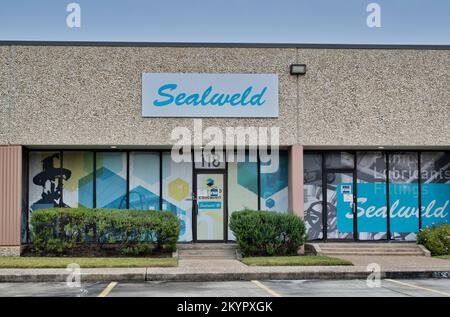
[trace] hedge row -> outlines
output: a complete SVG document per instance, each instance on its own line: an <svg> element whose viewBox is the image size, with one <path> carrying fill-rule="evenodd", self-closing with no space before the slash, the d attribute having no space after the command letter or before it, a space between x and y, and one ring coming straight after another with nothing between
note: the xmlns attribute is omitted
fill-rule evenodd
<svg viewBox="0 0 450 317"><path fill-rule="evenodd" d="M450 224L441 223L443 224L434 225L434 226L424 228L418 233L417 240L418 243L423 245L434 255L446 255L450 254Z"/></svg>
<svg viewBox="0 0 450 317"><path fill-rule="evenodd" d="M280 213L268 211L243 210L232 213L230 221L230 228L234 233L238 247L245 256L251 256L294 255L298 252L299 247L303 245L306 239L306 229L303 221L298 217L290 213Z"/></svg>
<svg viewBox="0 0 450 317"><path fill-rule="evenodd" d="M164 250L171 251L175 250L180 228L179 220L173 213L162 211L134 210L100 209L76 208L51 208L35 210L31 215L30 225L31 241L36 251L46 253L64 253L77 246L91 244L97 244L100 248L105 244L117 244L121 253L137 255L153 250Z"/></svg>

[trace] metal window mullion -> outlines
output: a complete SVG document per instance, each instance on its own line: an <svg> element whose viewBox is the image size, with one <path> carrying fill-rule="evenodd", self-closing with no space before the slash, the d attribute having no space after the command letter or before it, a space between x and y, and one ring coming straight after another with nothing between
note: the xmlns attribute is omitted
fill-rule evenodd
<svg viewBox="0 0 450 317"><path fill-rule="evenodd" d="M357 153L355 150L354 154L354 158L353 156L354 162L353 181L353 189L354 193L353 197L354 203L354 209L355 207L353 218L354 216L354 239L356 242L359 238L358 233L358 221L357 216L358 212L357 197Z"/></svg>
<svg viewBox="0 0 450 317"><path fill-rule="evenodd" d="M30 173L30 166L29 159L30 151L27 150L26 153L26 187L27 185L26 192L26 239L27 243L31 243L30 232L29 222L30 220L30 201L29 197L30 191L29 177Z"/></svg>
<svg viewBox="0 0 450 317"><path fill-rule="evenodd" d="M159 209L162 210L163 208L163 152L161 151L159 151Z"/></svg>
<svg viewBox="0 0 450 317"><path fill-rule="evenodd" d="M60 172L59 179L60 181L58 185L60 192L60 196L59 207L62 208L63 206L63 176L62 178L63 172L63 150L59 151L60 159Z"/></svg>
<svg viewBox="0 0 450 317"><path fill-rule="evenodd" d="M387 224L386 222L387 230L387 241L391 240L390 223L390 176L389 169L390 167L389 162L390 156L389 152L385 152L386 162L386 198L387 202L386 205L386 215Z"/></svg>
<svg viewBox="0 0 450 317"><path fill-rule="evenodd" d="M421 162L421 151L419 151L418 154L418 230L419 232L422 228L422 189L421 182L422 184L421 167L422 169Z"/></svg>
<svg viewBox="0 0 450 317"><path fill-rule="evenodd" d="M127 151L126 154L126 209L130 209L130 151Z"/></svg>
<svg viewBox="0 0 450 317"><path fill-rule="evenodd" d="M327 201L327 179L326 181L327 174L325 160L325 153L323 152L321 153L322 165L322 210L323 236L323 240L326 241L328 237L327 236L328 232L327 231L327 222L328 218Z"/></svg>
<svg viewBox="0 0 450 317"><path fill-rule="evenodd" d="M257 149L257 185L258 199L257 206L258 210L261 210L261 166L260 166L261 164L259 152L259 146Z"/></svg>
<svg viewBox="0 0 450 317"><path fill-rule="evenodd" d="M93 151L93 208L96 208L96 194L97 196L96 189L97 185L96 187L97 170L96 166L97 156L97 151Z"/></svg>

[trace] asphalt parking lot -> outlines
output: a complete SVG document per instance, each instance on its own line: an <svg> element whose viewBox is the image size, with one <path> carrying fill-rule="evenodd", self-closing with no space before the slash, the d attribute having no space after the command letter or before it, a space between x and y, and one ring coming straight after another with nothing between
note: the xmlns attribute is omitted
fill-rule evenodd
<svg viewBox="0 0 450 317"><path fill-rule="evenodd" d="M207 282L156 282L134 283L99 282L90 284L82 284L82 287L69 287L64 283L0 283L0 297L33 296L48 297L176 297L287 297L292 296L305 297L332 297L336 296L353 297L450 297L450 279L424 279L422 280L382 280L380 287L368 287L366 280L279 280L257 281Z"/></svg>

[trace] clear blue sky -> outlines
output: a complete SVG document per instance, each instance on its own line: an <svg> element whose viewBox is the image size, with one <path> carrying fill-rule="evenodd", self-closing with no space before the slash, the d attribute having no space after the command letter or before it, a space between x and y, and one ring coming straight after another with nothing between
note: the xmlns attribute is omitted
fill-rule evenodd
<svg viewBox="0 0 450 317"><path fill-rule="evenodd" d="M232 43L285 43L300 44L309 43L332 44L373 44L450 45L450 0L193 0L4 0L0 0L0 40L7 41L25 40L38 41L102 41L135 42L193 42ZM66 26L66 5L71 2L78 2L81 7L81 29L71 29ZM381 5L381 28L368 28L366 24L367 13L365 8L369 2L375 2Z"/></svg>

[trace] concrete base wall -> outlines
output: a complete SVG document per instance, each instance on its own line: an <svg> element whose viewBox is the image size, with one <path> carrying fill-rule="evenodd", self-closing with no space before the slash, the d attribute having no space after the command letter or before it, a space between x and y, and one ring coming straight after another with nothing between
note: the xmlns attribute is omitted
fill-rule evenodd
<svg viewBox="0 0 450 317"><path fill-rule="evenodd" d="M19 246L0 246L0 257L9 256L20 256L21 251L21 247Z"/></svg>

